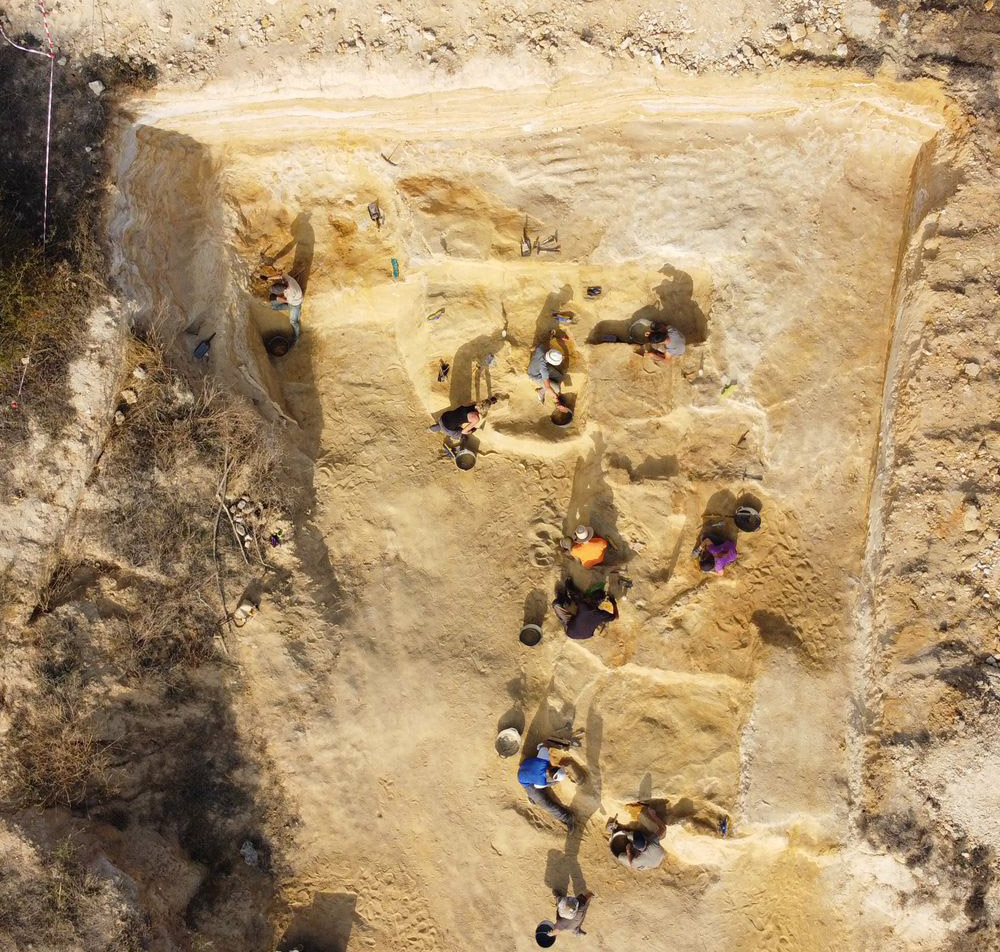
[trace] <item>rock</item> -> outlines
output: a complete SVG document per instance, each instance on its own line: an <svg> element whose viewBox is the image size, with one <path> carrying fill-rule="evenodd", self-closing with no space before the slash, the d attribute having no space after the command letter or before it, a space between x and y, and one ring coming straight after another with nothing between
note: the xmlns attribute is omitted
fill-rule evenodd
<svg viewBox="0 0 1000 952"><path fill-rule="evenodd" d="M106 87L100 80L95 80L87 84L92 94L99 97L102 94Z"/></svg>
<svg viewBox="0 0 1000 952"><path fill-rule="evenodd" d="M120 426L124 425L125 419L125 415L123 411L117 410L114 415L114 421L115 425Z"/></svg>
<svg viewBox="0 0 1000 952"><path fill-rule="evenodd" d="M240 853L244 860L248 866L257 866L259 862L259 853L250 840L245 840L240 848Z"/></svg>
<svg viewBox="0 0 1000 952"><path fill-rule="evenodd" d="M841 15L844 32L848 35L869 43L877 38L881 29L881 11L878 7L867 0L846 0Z"/></svg>
<svg viewBox="0 0 1000 952"><path fill-rule="evenodd" d="M303 30L307 30L311 24L311 19L307 16L303 16L299 23L299 27Z"/></svg>
<svg viewBox="0 0 1000 952"><path fill-rule="evenodd" d="M765 38L771 43L775 45L779 45L784 42L788 35L784 26L779 25L768 30L765 34Z"/></svg>
<svg viewBox="0 0 1000 952"><path fill-rule="evenodd" d="M835 52L838 57L843 58L848 55L849 49L846 44L841 43L836 47Z"/></svg>
<svg viewBox="0 0 1000 952"><path fill-rule="evenodd" d="M806 38L807 31L805 25L801 23L794 23L789 29L789 37L794 42L799 42Z"/></svg>
<svg viewBox="0 0 1000 952"><path fill-rule="evenodd" d="M973 379L977 378L981 372L981 368L979 364L975 362L967 362L964 367L964 373L969 377Z"/></svg>
<svg viewBox="0 0 1000 952"><path fill-rule="evenodd" d="M61 67L66 65L68 61L64 55L57 60L57 65L61 66Z"/></svg>
<svg viewBox="0 0 1000 952"><path fill-rule="evenodd" d="M144 366L140 365L135 368L132 373L133 377L138 380L144 380L148 376L148 372Z"/></svg>
<svg viewBox="0 0 1000 952"><path fill-rule="evenodd" d="M138 396L135 390L131 388L127 388L120 393L122 398L128 405L133 405L137 402Z"/></svg>
<svg viewBox="0 0 1000 952"><path fill-rule="evenodd" d="M966 511L963 521L963 531L967 533L975 533L980 531L982 527L981 525L979 509L974 505L970 505Z"/></svg>
<svg viewBox="0 0 1000 952"><path fill-rule="evenodd" d="M433 29L427 28L422 31L422 35L424 39L428 41L432 41L436 40L436 33Z"/></svg>

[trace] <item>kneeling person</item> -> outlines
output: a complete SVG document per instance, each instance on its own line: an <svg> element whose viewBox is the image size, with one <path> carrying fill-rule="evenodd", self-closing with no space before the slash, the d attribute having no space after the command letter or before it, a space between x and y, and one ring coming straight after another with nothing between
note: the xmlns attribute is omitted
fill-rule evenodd
<svg viewBox="0 0 1000 952"><path fill-rule="evenodd" d="M482 421L482 416L478 403L459 407L445 411L437 423L428 428L430 432L440 432L456 442L475 431Z"/></svg>

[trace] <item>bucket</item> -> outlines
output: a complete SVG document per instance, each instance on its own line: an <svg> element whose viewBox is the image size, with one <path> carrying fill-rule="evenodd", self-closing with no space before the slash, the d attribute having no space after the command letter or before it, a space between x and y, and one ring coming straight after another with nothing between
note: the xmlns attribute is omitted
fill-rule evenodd
<svg viewBox="0 0 1000 952"><path fill-rule="evenodd" d="M501 757L508 758L517 754L521 746L521 736L519 732L516 728L511 727L501 731L497 736L495 743L495 748L497 752Z"/></svg>
<svg viewBox="0 0 1000 952"><path fill-rule="evenodd" d="M645 342L647 333L652 329L653 324L651 320L643 318L636 321L630 326L629 334L630 340L634 343L639 344Z"/></svg>
<svg viewBox="0 0 1000 952"><path fill-rule="evenodd" d="M738 507L734 514L734 522L738 529L743 532L750 533L757 531L761 525L761 517L759 511L750 506L744 505Z"/></svg>
<svg viewBox="0 0 1000 952"><path fill-rule="evenodd" d="M472 470L476 463L476 453L467 447L461 447L455 451L455 461L458 468L464 471Z"/></svg>
<svg viewBox="0 0 1000 952"><path fill-rule="evenodd" d="M522 644L529 647L533 647L539 644L542 638L542 628L536 624L525 624L522 628L519 635L519 639Z"/></svg>
<svg viewBox="0 0 1000 952"><path fill-rule="evenodd" d="M288 353L292 346L293 340L282 333L276 333L269 336L265 341L265 347L270 355L276 357L283 357Z"/></svg>
<svg viewBox="0 0 1000 952"><path fill-rule="evenodd" d="M574 417L574 413L571 409L560 407L556 407L550 417L552 424L560 428L567 428L572 422Z"/></svg>
<svg viewBox="0 0 1000 952"><path fill-rule="evenodd" d="M554 925L551 921L545 920L539 924L536 928L535 938L538 945L543 948L549 948L555 944L557 936L554 933Z"/></svg>

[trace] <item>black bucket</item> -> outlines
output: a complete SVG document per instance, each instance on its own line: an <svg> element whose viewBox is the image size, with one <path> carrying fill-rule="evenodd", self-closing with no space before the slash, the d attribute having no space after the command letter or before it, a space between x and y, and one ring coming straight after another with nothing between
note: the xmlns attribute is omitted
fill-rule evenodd
<svg viewBox="0 0 1000 952"><path fill-rule="evenodd" d="M265 348L271 356L280 357L287 355L293 345L294 339L280 332L270 335L265 341Z"/></svg>
<svg viewBox="0 0 1000 952"><path fill-rule="evenodd" d="M535 624L525 624L522 628L519 635L519 639L522 644L529 647L533 647L538 645L542 638L542 631L541 627Z"/></svg>
<svg viewBox="0 0 1000 952"><path fill-rule="evenodd" d="M737 508L734 514L734 522L737 528L742 532L751 533L757 531L761 525L761 517L759 511L752 507L744 505Z"/></svg>
<svg viewBox="0 0 1000 952"><path fill-rule="evenodd" d="M537 944L543 948L549 948L555 944L557 938L554 932L554 924L546 919L537 926L535 936Z"/></svg>
<svg viewBox="0 0 1000 952"><path fill-rule="evenodd" d="M566 428L572 423L574 416L573 410L565 407L556 407L550 417L552 424L560 428Z"/></svg>

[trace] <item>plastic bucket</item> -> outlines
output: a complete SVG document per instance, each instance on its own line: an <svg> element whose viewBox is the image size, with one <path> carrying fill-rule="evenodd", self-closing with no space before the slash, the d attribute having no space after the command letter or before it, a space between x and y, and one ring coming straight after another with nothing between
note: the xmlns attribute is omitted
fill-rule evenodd
<svg viewBox="0 0 1000 952"><path fill-rule="evenodd" d="M554 426L561 428L567 427L572 423L574 416L574 412L566 408L558 407L554 409L550 419Z"/></svg>
<svg viewBox="0 0 1000 952"><path fill-rule="evenodd" d="M542 628L536 624L525 624L522 628L519 635L519 639L522 644L529 647L533 647L539 644L542 638Z"/></svg>
<svg viewBox="0 0 1000 952"><path fill-rule="evenodd" d="M553 930L555 925L551 921L545 920L539 924L536 928L535 938L538 945L543 948L548 948L555 944L557 937Z"/></svg>
<svg viewBox="0 0 1000 952"><path fill-rule="evenodd" d="M455 451L455 461L458 468L464 471L472 470L476 463L476 453L466 447L462 447Z"/></svg>
<svg viewBox="0 0 1000 952"><path fill-rule="evenodd" d="M516 728L511 727L502 731L497 735L495 743L495 749L500 756L506 758L513 756L519 752L521 745L521 736L519 732Z"/></svg>
<svg viewBox="0 0 1000 952"><path fill-rule="evenodd" d="M294 340L282 333L276 333L269 336L265 341L265 347L270 355L276 357L282 357L287 355L292 346Z"/></svg>
<svg viewBox="0 0 1000 952"><path fill-rule="evenodd" d="M737 508L734 514L734 522L737 528L742 532L751 533L756 531L760 528L761 522L761 517L759 511L752 507L744 505Z"/></svg>

